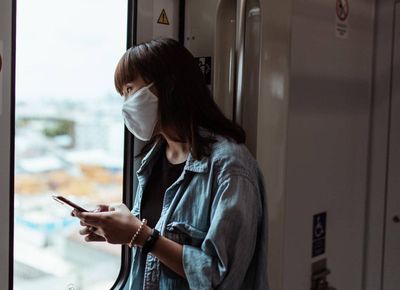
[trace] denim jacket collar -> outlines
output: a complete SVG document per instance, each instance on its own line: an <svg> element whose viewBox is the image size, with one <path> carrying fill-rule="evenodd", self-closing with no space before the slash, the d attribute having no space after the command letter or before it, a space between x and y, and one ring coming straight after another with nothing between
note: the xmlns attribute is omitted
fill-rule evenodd
<svg viewBox="0 0 400 290"><path fill-rule="evenodd" d="M184 169L188 171L190 171L198 173L207 173L209 169L209 159L208 157L204 157L200 160L195 160L190 152Z"/></svg>
<svg viewBox="0 0 400 290"><path fill-rule="evenodd" d="M158 139L153 146L149 151L143 158L141 161L141 165L137 171L138 176L139 175L149 168L149 164L150 166L154 161L155 157L156 157L163 146L164 142L166 142L161 139Z"/></svg>

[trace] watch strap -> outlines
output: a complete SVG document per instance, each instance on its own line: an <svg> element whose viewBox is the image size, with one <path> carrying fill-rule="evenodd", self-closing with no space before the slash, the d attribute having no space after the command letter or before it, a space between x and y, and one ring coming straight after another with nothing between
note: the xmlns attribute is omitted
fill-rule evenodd
<svg viewBox="0 0 400 290"><path fill-rule="evenodd" d="M158 239L160 235L160 232L156 229L152 229L151 235L148 238L144 244L142 248L142 252L145 256L146 255L150 252L151 252L153 248L155 243Z"/></svg>

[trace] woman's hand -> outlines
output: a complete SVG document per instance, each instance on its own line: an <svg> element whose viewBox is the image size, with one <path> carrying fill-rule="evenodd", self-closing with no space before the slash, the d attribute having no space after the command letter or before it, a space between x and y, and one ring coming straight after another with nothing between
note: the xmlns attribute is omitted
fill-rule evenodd
<svg viewBox="0 0 400 290"><path fill-rule="evenodd" d="M106 241L112 244L128 244L135 233L141 224L140 220L136 218L124 204L108 205L108 211L104 211L105 206L102 206L101 211L93 212L81 212L74 210L72 214L81 220L81 225L86 226L85 228L80 231L80 234L88 236L84 237L86 241Z"/></svg>
<svg viewBox="0 0 400 290"><path fill-rule="evenodd" d="M133 215L127 207L123 203L111 206L100 206L100 210L96 212L79 212L75 210L72 213L81 220L81 225L86 227L79 232L83 235L87 235L85 238L86 241L106 241L113 244L128 244L133 236L141 225L141 221ZM154 246L152 253L164 264L180 275L185 278L182 259L183 254L183 246L162 236L160 236ZM142 227L142 232L138 237L136 242L141 248L151 233L151 228L146 225Z"/></svg>

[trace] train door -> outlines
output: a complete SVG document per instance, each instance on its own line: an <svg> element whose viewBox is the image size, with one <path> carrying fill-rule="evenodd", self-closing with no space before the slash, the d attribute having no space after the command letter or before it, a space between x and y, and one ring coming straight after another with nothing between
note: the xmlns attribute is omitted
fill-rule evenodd
<svg viewBox="0 0 400 290"><path fill-rule="evenodd" d="M397 2L395 10L392 67L392 85L391 94L389 135L388 154L388 162L386 202L386 214L384 240L383 285L382 290L395 290L399 288L400 282L400 190L400 2Z"/></svg>

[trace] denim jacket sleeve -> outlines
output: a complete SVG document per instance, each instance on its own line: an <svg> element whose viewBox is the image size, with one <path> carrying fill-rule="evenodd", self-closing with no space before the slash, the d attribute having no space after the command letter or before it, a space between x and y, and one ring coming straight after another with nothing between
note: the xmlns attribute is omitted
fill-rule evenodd
<svg viewBox="0 0 400 290"><path fill-rule="evenodd" d="M216 193L212 205L210 217L210 227L206 236L200 248L187 245L183 246L183 266L190 288L198 290L203 289L236 289L241 286L239 281L243 281L250 263L255 253L258 227L262 213L260 197L258 187L249 177L244 174L233 172L225 176L217 183Z"/></svg>

